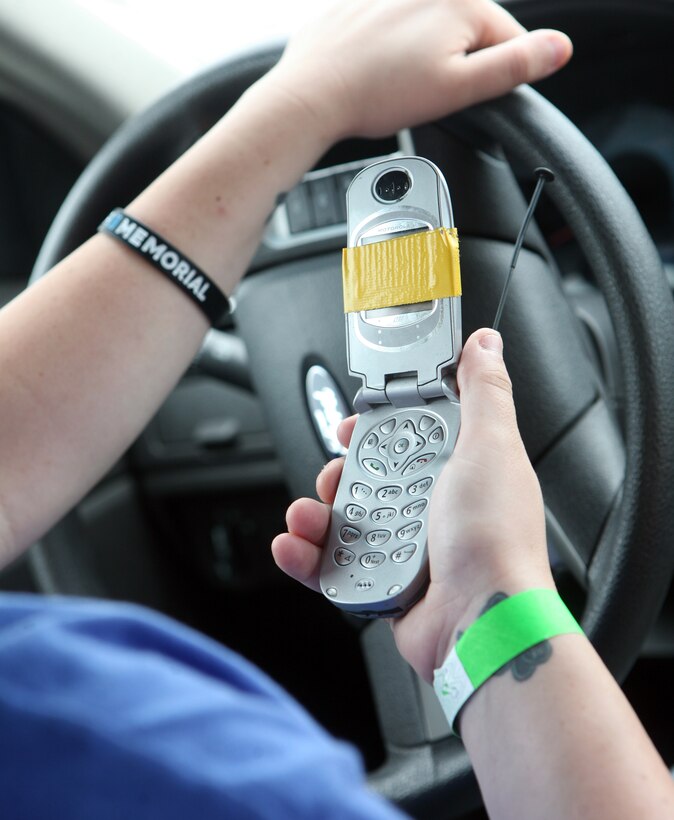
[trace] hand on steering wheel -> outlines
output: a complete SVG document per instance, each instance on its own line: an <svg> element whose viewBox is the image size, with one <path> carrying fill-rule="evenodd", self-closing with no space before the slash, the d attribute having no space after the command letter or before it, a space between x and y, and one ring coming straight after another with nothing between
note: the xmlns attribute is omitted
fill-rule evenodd
<svg viewBox="0 0 674 820"><path fill-rule="evenodd" d="M339 136L386 136L397 130L439 118L460 109L506 93L519 84L539 80L564 66L573 51L569 37L552 29L527 32L509 13L489 0L462 0L450 3L442 0L420 3L416 0L382 0L365 4L359 0L340 3L291 40L276 71L277 79L313 112L319 127Z"/></svg>

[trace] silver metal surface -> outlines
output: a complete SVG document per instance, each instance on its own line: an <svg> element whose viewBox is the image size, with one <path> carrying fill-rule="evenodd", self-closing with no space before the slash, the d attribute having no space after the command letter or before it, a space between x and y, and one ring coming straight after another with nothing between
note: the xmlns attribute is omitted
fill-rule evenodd
<svg viewBox="0 0 674 820"><path fill-rule="evenodd" d="M460 407L458 401L442 397L422 406L398 410L385 403L359 415L333 507L330 529L324 549L320 580L322 591L340 608L364 617L400 616L423 595L428 581L427 537L429 509L428 504L414 516L406 516L403 511L416 500L429 500L437 477L453 451L460 424ZM396 442L407 442L408 446L399 454L395 446ZM431 440L435 430L443 431L436 445ZM432 419L432 424L423 431L422 419ZM375 559L364 557L375 551L382 554ZM354 518L354 504L359 508Z"/></svg>
<svg viewBox="0 0 674 820"><path fill-rule="evenodd" d="M362 378L364 387L383 390L390 379L401 373L414 374L419 385L433 384L431 395L442 395L441 380L456 365L461 351L461 323L460 296L422 303L346 314L348 363L351 374ZM355 177L347 192L348 238L349 248L422 230L454 226L451 200L446 184L438 168L428 160L417 157L402 157L372 164ZM396 169L405 170L411 181L410 190L399 200L386 206L373 193L374 186L383 173Z"/></svg>

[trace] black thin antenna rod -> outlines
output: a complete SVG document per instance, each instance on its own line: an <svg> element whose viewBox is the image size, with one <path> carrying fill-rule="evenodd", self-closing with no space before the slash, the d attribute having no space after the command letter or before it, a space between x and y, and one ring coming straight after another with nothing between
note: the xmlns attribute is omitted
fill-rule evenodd
<svg viewBox="0 0 674 820"><path fill-rule="evenodd" d="M537 182L523 222L518 235L509 271L503 288L493 324L493 329L498 330L506 299L509 289L513 273L516 266L525 235L541 194L543 188L546 182L553 182L555 177L552 171L544 167L539 167L535 169L534 173L537 178Z"/></svg>

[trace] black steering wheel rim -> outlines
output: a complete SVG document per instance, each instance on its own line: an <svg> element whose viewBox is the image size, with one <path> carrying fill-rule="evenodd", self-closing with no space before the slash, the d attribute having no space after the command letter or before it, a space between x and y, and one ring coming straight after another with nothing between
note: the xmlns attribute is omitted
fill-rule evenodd
<svg viewBox="0 0 674 820"><path fill-rule="evenodd" d="M558 178L549 193L577 237L607 301L617 335L625 379L625 436L627 468L621 499L612 512L587 571L589 591L583 626L615 677L623 678L633 663L668 590L674 559L669 536L674 528L674 418L669 409L674 405L674 313L658 254L631 201L599 154L563 115L531 89L524 88L504 98L462 113L465 123L499 142L507 155L532 167L543 164L553 168ZM37 279L93 232L99 219L112 207L126 202L194 141L278 58L278 50L248 56L215 68L181 86L120 129L88 166L59 211L37 260L31 279ZM428 797L449 782L465 796L474 783L467 758L455 741L446 740L411 750L390 749L387 765L372 777L375 784L392 797ZM72 536L75 529L64 524L49 537ZM38 548L32 559L43 565L50 558Z"/></svg>
<svg viewBox="0 0 674 820"><path fill-rule="evenodd" d="M674 564L672 544L667 544L672 515L672 434L674 423L668 405L672 389L671 365L674 346L672 298L663 275L659 254L631 199L598 152L557 109L530 89L521 89L516 93L467 114L491 133L499 133L499 141L509 155L530 164L554 167L557 178L549 193L577 239L606 300L617 337L625 385L625 422L626 468L622 497L604 531L588 569L589 593L582 626L617 679L625 677L665 596ZM645 585L658 598L657 610L646 615L643 611L642 591L633 580L647 581ZM621 630L612 629L608 621L621 620Z"/></svg>

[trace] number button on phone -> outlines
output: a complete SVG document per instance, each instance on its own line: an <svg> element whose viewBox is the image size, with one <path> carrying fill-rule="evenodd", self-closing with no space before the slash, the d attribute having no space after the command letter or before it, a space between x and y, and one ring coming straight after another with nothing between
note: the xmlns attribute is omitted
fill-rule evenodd
<svg viewBox="0 0 674 820"><path fill-rule="evenodd" d="M384 477L388 474L385 465L377 459L371 458L367 458L362 461L362 463L365 469L369 472L377 476Z"/></svg>
<svg viewBox="0 0 674 820"><path fill-rule="evenodd" d="M333 556L336 563L341 566L346 566L352 563L355 558L355 554L351 551L347 549L343 548L337 548L334 552Z"/></svg>
<svg viewBox="0 0 674 820"><path fill-rule="evenodd" d="M356 504L350 504L346 506L345 513L347 519L351 521L358 521L362 519L366 514L366 509Z"/></svg>
<svg viewBox="0 0 674 820"><path fill-rule="evenodd" d="M394 485L390 485L385 487L380 488L377 492L377 498L381 501L388 501L393 500L398 497L402 494L402 487Z"/></svg>
<svg viewBox="0 0 674 820"><path fill-rule="evenodd" d="M397 514L397 509L388 507L390 508L380 508L375 510L371 513L371 517L374 522L379 523L385 523L393 519Z"/></svg>
<svg viewBox="0 0 674 820"><path fill-rule="evenodd" d="M412 484L408 488L408 493L413 496L417 495L421 495L428 491L431 486L433 482L433 478L431 475Z"/></svg>
<svg viewBox="0 0 674 820"><path fill-rule="evenodd" d="M402 510L402 515L408 518L412 518L421 515L428 503L428 500L424 498L414 502L410 504Z"/></svg>
<svg viewBox="0 0 674 820"><path fill-rule="evenodd" d="M391 558L395 563L403 563L409 560L413 556L417 549L417 544L411 543L400 548L392 553Z"/></svg>
<svg viewBox="0 0 674 820"><path fill-rule="evenodd" d="M360 560L360 564L367 569L372 569L381 565L386 559L386 554L382 552L369 552L361 556Z"/></svg>
<svg viewBox="0 0 674 820"><path fill-rule="evenodd" d="M343 543L353 543L359 539L362 533L357 529L348 525L341 527L339 535Z"/></svg>
<svg viewBox="0 0 674 820"><path fill-rule="evenodd" d="M374 530L366 534L366 542L372 546L380 546L386 543L391 538L391 532L387 530Z"/></svg>
<svg viewBox="0 0 674 820"><path fill-rule="evenodd" d="M397 533L397 537L402 541L406 541L415 537L421 529L422 525L422 521L416 521L402 527Z"/></svg>
<svg viewBox="0 0 674 820"><path fill-rule="evenodd" d="M372 493L372 489L368 484L357 482L351 485L351 494L354 499L359 500L363 500L369 497Z"/></svg>

